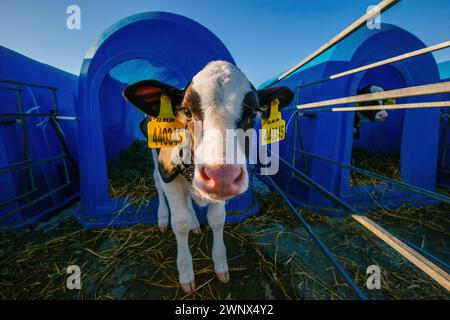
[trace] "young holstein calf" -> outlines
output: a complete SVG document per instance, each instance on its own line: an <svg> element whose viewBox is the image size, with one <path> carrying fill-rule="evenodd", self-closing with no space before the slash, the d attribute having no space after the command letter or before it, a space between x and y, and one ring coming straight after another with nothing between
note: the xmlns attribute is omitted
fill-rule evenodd
<svg viewBox="0 0 450 320"><path fill-rule="evenodd" d="M354 124L354 130L353 135L354 139L360 139L360 129L365 122L381 122L385 121L388 117L388 112L385 110L366 110L362 111L358 111L355 113ZM375 85L370 84L365 87L357 90L357 94L359 95L372 93L383 92L384 90L383 88ZM376 101L371 101L363 102L359 103L359 106L365 106L384 105L384 100L378 100Z"/></svg>
<svg viewBox="0 0 450 320"><path fill-rule="evenodd" d="M154 80L146 80L131 85L124 90L124 97L147 115L147 120L141 124L141 129L146 133L146 122L158 116L160 109L160 98L163 93L170 98L175 118L182 123L189 134L189 141L188 149L179 149L174 153L172 148L152 149L155 166L154 179L159 198L158 223L161 232L166 232L169 222L169 211L171 225L177 239L177 264L181 288L188 294L195 289L195 285L192 258L188 244L188 231L199 232L199 224L193 208L192 199L201 206L208 205L207 219L213 233L212 257L217 278L223 283L229 282L229 276L225 245L223 239L223 228L225 220L225 201L246 191L250 182L245 163L245 147L240 139L237 143L237 156L230 159L225 146L229 141L223 141L227 130L246 129L253 128L254 118L259 111L267 115L272 100L278 99L280 109L289 104L293 97L292 91L286 87L272 88L256 91L245 75L236 66L224 61L215 61L210 63L196 75L185 89L181 90ZM189 153L191 161L187 163L172 155L187 156L182 152ZM233 159L243 159L244 163L238 163Z"/></svg>

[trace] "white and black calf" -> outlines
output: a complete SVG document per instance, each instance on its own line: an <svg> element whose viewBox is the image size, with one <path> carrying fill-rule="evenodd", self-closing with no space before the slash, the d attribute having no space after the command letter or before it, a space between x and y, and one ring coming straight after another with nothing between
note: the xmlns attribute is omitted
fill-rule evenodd
<svg viewBox="0 0 450 320"><path fill-rule="evenodd" d="M226 284L230 278L223 236L223 230L225 219L225 201L246 191L250 182L245 163L246 145L239 140L236 144L236 159L244 159L243 164L230 158L224 147L230 141L223 141L227 130L246 129L253 128L254 119L258 112L268 113L271 100L278 98L280 109L289 104L293 97L292 91L286 87L279 87L256 91L245 75L236 66L224 61L215 61L210 63L195 76L183 91L155 80L146 80L131 85L124 90L124 97L147 115L147 121L158 116L160 108L160 98L163 93L170 97L174 114L177 120L181 121L189 134L189 147L173 151L173 148L152 149L155 166L154 179L159 198L158 223L161 233L166 231L170 222L177 241L177 265L179 273L179 282L182 289L188 293L195 289L195 285L192 258L188 243L189 230L200 233L200 226L193 208L193 201L202 206L207 206L207 219L213 233L212 258L217 279ZM140 126L146 133L146 120ZM188 164L185 162L186 156L190 156Z"/></svg>
<svg viewBox="0 0 450 320"><path fill-rule="evenodd" d="M353 135L354 139L360 139L360 129L365 122L372 122L376 121L379 122L387 120L388 114L386 110L367 110L365 111L359 111L355 112L354 124L354 128ZM359 95L379 92L383 92L384 89L378 86L371 84L361 89L358 89L357 94ZM385 101L381 100L371 101L363 102L359 103L359 106L364 106L383 105Z"/></svg>

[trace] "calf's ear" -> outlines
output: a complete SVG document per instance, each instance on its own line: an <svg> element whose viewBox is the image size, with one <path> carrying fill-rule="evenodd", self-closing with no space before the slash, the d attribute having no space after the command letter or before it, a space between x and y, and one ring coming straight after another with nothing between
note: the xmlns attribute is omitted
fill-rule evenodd
<svg viewBox="0 0 450 320"><path fill-rule="evenodd" d="M285 86L281 86L277 87L262 89L257 91L259 103L261 108L265 111L263 112L268 114L270 111L270 104L274 99L278 99L279 103L279 110L285 107L293 100L294 94L289 87Z"/></svg>
<svg viewBox="0 0 450 320"><path fill-rule="evenodd" d="M158 116L160 109L160 99L162 94L166 94L171 99L173 111L181 104L183 96L183 91L171 86L156 80L144 80L130 85L124 89L123 94L124 98L146 114L154 117Z"/></svg>

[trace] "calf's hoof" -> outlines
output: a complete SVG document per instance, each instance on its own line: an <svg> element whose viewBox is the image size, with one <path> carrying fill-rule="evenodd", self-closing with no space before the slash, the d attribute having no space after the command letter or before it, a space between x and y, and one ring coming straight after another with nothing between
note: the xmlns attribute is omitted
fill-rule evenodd
<svg viewBox="0 0 450 320"><path fill-rule="evenodd" d="M200 235L202 233L201 228L195 228L191 230L193 234L198 235Z"/></svg>
<svg viewBox="0 0 450 320"><path fill-rule="evenodd" d="M216 273L216 275L218 279L220 282L225 284L229 283L230 279L230 276L228 271L226 272L220 273Z"/></svg>
<svg viewBox="0 0 450 320"><path fill-rule="evenodd" d="M180 286L184 292L188 294L192 293L195 289L195 281L193 281L189 283L180 283Z"/></svg>
<svg viewBox="0 0 450 320"><path fill-rule="evenodd" d="M167 232L168 228L167 226L159 226L159 230L162 234L163 233Z"/></svg>

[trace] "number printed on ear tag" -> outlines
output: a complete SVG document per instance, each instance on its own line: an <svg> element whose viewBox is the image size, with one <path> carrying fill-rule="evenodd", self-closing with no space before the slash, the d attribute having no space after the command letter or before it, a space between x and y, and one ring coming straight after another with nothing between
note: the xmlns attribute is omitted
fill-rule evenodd
<svg viewBox="0 0 450 320"><path fill-rule="evenodd" d="M285 122L282 118L281 113L279 110L279 99L274 99L271 103L270 110L270 114L268 118L262 118L262 145L267 145L279 141L283 140L285 137Z"/></svg>
<svg viewBox="0 0 450 320"><path fill-rule="evenodd" d="M172 148L184 143L186 139L184 125L174 117L170 98L164 94L160 98L160 111L158 117L151 120L147 125L148 139L148 148Z"/></svg>

